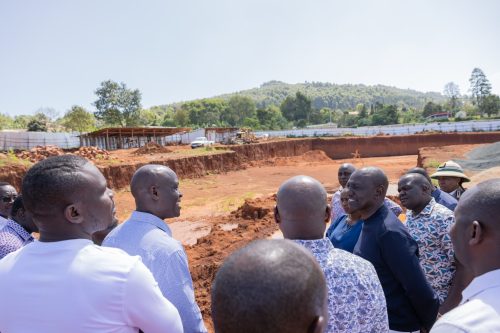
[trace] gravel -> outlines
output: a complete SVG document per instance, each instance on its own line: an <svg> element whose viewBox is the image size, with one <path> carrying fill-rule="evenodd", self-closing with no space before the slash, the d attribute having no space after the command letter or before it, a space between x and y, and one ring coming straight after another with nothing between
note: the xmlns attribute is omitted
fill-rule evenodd
<svg viewBox="0 0 500 333"><path fill-rule="evenodd" d="M484 170L495 167L500 166L500 141L492 144L486 145L476 148L472 150L466 155L467 159L465 160L454 160L459 164L465 169L474 170Z"/></svg>

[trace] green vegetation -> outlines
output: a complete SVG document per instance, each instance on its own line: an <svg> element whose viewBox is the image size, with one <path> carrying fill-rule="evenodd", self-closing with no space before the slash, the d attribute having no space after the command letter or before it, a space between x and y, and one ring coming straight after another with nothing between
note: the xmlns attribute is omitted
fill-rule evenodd
<svg viewBox="0 0 500 333"><path fill-rule="evenodd" d="M0 167L4 167L8 165L23 165L29 168L32 164L30 161L18 158L15 154L13 150L9 150L5 155L4 153L5 157L0 158Z"/></svg>
<svg viewBox="0 0 500 333"><path fill-rule="evenodd" d="M13 128L22 128L34 131L72 131L85 132L104 127L123 126L159 126L200 128L201 127L249 127L255 130L273 130L299 128L318 124L335 123L340 127L352 127L433 121L426 117L445 112L449 119L435 121L460 121L485 117L497 117L500 111L500 97L491 94L491 85L481 69L475 67L470 78L470 96L460 94L460 87L453 82L448 82L444 87L443 94L432 92L423 93L414 90L378 85L373 86L348 84L344 85L316 82L289 84L278 81L270 81L256 88L219 96L141 109L141 91L128 89L124 82L120 83L109 80L103 81L95 92L97 99L94 103L96 109L93 113L80 106L74 106L62 117L57 117L55 110L48 108L41 109L33 116L20 115L13 118L7 115L0 114L0 129Z"/></svg>

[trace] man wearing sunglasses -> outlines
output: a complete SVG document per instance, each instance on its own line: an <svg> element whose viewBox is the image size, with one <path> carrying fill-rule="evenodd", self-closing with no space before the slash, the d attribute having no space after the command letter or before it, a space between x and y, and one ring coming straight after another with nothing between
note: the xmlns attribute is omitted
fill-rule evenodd
<svg viewBox="0 0 500 333"><path fill-rule="evenodd" d="M0 182L0 231L7 223L7 219L11 212L12 205L18 194L16 190L13 186L6 182Z"/></svg>

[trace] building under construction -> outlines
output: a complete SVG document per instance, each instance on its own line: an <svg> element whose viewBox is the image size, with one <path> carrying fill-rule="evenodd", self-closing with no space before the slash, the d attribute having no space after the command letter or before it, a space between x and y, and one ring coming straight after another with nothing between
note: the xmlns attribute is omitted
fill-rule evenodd
<svg viewBox="0 0 500 333"><path fill-rule="evenodd" d="M80 135L80 140L81 146L95 146L104 149L109 150L133 148L138 148L143 146L150 142L154 142L161 145L173 144L174 143L181 143L181 135L190 131L190 128L168 127L120 127L116 128L105 128L92 132Z"/></svg>

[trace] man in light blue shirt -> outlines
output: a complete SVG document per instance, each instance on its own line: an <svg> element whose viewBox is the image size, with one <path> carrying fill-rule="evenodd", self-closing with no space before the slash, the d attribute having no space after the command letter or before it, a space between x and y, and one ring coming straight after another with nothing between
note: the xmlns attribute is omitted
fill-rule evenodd
<svg viewBox="0 0 500 333"><path fill-rule="evenodd" d="M179 310L185 333L206 332L199 308L195 301L192 279L189 271L187 256L180 242L172 238L171 228L162 220L180 215L180 208L179 203L182 195L178 187L179 183L176 174L168 167L161 165L145 165L137 170L131 181L131 191L136 203L136 209L128 220L114 229L103 241L103 246L116 247L121 249L132 255L139 255L150 270L157 281L163 294Z"/></svg>

